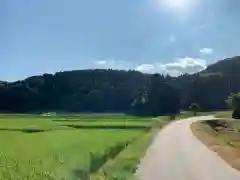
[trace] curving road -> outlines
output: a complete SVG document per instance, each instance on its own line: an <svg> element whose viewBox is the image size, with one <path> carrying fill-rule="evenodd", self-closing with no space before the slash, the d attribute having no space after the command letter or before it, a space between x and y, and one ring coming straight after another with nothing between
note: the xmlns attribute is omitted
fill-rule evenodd
<svg viewBox="0 0 240 180"><path fill-rule="evenodd" d="M240 172L232 168L223 160L215 153L211 151L196 138L192 133L190 127L191 123L201 120L209 120L215 118L212 116L204 116L200 117L189 118L181 121L175 122L165 127L155 138L152 144L147 151L146 156L142 159L136 174L137 180L240 180Z"/></svg>

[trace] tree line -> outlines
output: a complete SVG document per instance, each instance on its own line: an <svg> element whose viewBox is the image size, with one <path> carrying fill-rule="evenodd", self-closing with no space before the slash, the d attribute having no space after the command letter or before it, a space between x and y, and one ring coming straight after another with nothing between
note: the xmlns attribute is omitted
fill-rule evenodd
<svg viewBox="0 0 240 180"><path fill-rule="evenodd" d="M165 76L158 74L151 75L142 73L135 71L105 70L85 70L61 72L54 74L45 74L41 76L33 76L21 81L11 82L0 81L0 111L5 112L30 112L53 111L82 112L121 112L132 113L142 115L159 115L176 113L183 109L187 109L192 102L197 103L203 111L221 110L228 108L225 101L230 93L235 93L240 91L240 84L238 80L240 76L238 69L240 69L240 57L233 57L235 58L221 61L208 67L205 71L191 75L186 74L176 78L175 77Z"/></svg>
<svg viewBox="0 0 240 180"><path fill-rule="evenodd" d="M99 70L82 70L78 71L60 72L53 75L51 74L45 74L41 76L36 76L28 78L24 80L11 83L5 82L0 82L0 97L1 101L0 106L0 111L11 112L22 112L55 111L82 112L119 112L134 113L144 115L157 115L169 113L179 110L179 98L178 93L166 80L164 76L160 75L149 75L134 71Z"/></svg>

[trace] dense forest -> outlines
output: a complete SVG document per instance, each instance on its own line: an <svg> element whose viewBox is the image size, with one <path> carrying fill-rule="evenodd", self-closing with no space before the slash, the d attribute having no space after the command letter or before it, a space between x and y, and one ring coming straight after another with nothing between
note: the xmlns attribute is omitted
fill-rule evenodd
<svg viewBox="0 0 240 180"><path fill-rule="evenodd" d="M240 83L238 82L240 77L240 57L235 57L230 59L224 60L210 66L205 70L196 74L190 75L183 75L177 78L155 74L156 75L145 74L135 71L103 70L86 70L59 72L55 74L45 74L41 76L33 76L21 81L13 82L8 82L0 81L0 111L7 112L33 112L56 111L83 112L119 112L134 113L142 115L158 115L176 113L181 109L186 109L193 102L197 103L204 111L218 110L227 108L225 101L230 93L240 91Z"/></svg>

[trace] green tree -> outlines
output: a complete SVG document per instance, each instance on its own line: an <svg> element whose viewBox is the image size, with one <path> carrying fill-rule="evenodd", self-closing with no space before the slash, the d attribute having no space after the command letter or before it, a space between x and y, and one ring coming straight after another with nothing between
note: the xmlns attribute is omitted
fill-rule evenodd
<svg viewBox="0 0 240 180"><path fill-rule="evenodd" d="M235 94L233 93L231 93L226 101L229 107L233 109L232 117L236 119L240 119L240 92Z"/></svg>
<svg viewBox="0 0 240 180"><path fill-rule="evenodd" d="M192 103L189 107L189 111L190 109L193 113L195 117L196 116L198 111L200 110L200 106L196 103Z"/></svg>

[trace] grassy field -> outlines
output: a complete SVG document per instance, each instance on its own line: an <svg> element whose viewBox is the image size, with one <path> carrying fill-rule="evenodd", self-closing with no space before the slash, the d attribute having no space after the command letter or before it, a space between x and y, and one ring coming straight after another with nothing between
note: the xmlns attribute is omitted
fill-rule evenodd
<svg viewBox="0 0 240 180"><path fill-rule="evenodd" d="M150 127L157 121L150 118L140 118L122 115L44 115L14 115L2 114L0 117L0 177L7 180L14 179L24 180L27 179L77 179L83 176L86 172L97 171L108 161L114 158L130 144L134 144L138 139L148 135ZM92 163L94 159L94 168ZM75 125L73 128L71 125Z"/></svg>
<svg viewBox="0 0 240 180"><path fill-rule="evenodd" d="M123 180L128 180L132 178L140 159L143 157L147 148L150 144L154 135L163 126L169 122L169 117L147 118L137 117L120 114L65 114L48 113L39 115L23 114L0 114L0 179L9 180L69 180L73 180L78 179L87 180L90 174L92 180L109 179L115 178ZM191 114L186 112L176 117L177 119L191 116Z"/></svg>

